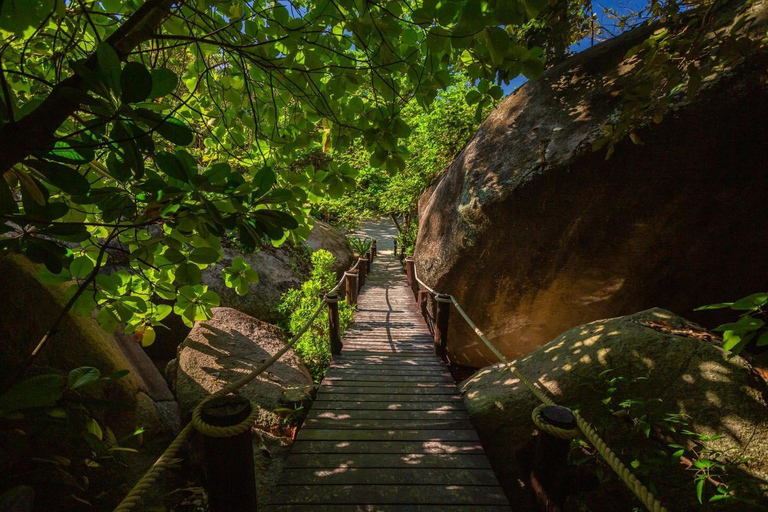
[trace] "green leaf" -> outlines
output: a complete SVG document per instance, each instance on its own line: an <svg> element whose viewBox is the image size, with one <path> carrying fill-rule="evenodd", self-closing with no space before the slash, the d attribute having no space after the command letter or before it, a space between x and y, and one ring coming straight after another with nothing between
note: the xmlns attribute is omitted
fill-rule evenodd
<svg viewBox="0 0 768 512"><path fill-rule="evenodd" d="M188 181L188 176L182 163L175 155L165 152L161 152L156 155L155 159L156 163L160 169L162 171L170 177L183 181Z"/></svg>
<svg viewBox="0 0 768 512"><path fill-rule="evenodd" d="M78 165L82 165L90 162L95 159L95 153L92 148L86 147L81 144L70 143L63 141L57 141L54 145L52 149L45 153L46 158L60 162Z"/></svg>
<svg viewBox="0 0 768 512"><path fill-rule="evenodd" d="M138 62L128 62L122 70L120 77L120 81L122 93L121 99L125 103L137 103L143 101L149 97L153 87L153 79L150 73L144 65Z"/></svg>
<svg viewBox="0 0 768 512"><path fill-rule="evenodd" d="M27 164L42 174L47 182L72 195L83 195L87 194L90 188L90 184L86 178L74 169L68 166L51 162L46 162L39 160L33 160Z"/></svg>
<svg viewBox="0 0 768 512"><path fill-rule="evenodd" d="M762 333L758 339L757 338L756 345L759 347L768 345L768 331L763 333Z"/></svg>
<svg viewBox="0 0 768 512"><path fill-rule="evenodd" d="M152 84L148 99L154 99L162 97L174 91L178 83L178 77L172 70L165 68L155 68L150 71Z"/></svg>
<svg viewBox="0 0 768 512"><path fill-rule="evenodd" d="M193 250L189 255L189 259L195 263L202 264L209 264L217 262L220 258L221 254L218 250L208 247L198 247Z"/></svg>
<svg viewBox="0 0 768 512"><path fill-rule="evenodd" d="M104 439L103 438L103 434L102 430L100 426L96 420L92 418L88 418L86 422L86 427L87 431L96 437L100 440Z"/></svg>
<svg viewBox="0 0 768 512"><path fill-rule="evenodd" d="M106 42L100 42L96 51L98 63L99 75L107 86L116 93L119 92L121 68L119 57L112 47Z"/></svg>
<svg viewBox="0 0 768 512"><path fill-rule="evenodd" d="M703 478L700 478L698 482L696 487L697 497L700 504L703 504L703 492L705 481Z"/></svg>
<svg viewBox="0 0 768 512"><path fill-rule="evenodd" d="M89 257L85 256L81 256L74 259L70 265L70 271L73 277L78 278L86 278L93 270L95 266L93 262Z"/></svg>
<svg viewBox="0 0 768 512"><path fill-rule="evenodd" d="M71 390L75 390L82 387L86 387L99 381L100 373L98 369L91 367L79 367L70 372L67 379L67 388Z"/></svg>
<svg viewBox="0 0 768 512"><path fill-rule="evenodd" d="M63 394L63 389L65 380L63 376L52 374L45 374L29 378L22 381L13 386L0 397L0 415L6 414L10 412L51 405L61 398Z"/></svg>
<svg viewBox="0 0 768 512"><path fill-rule="evenodd" d="M185 123L173 117L168 117L162 122L154 127L155 131L168 141L181 146L186 146L192 143L194 139L193 133Z"/></svg>
<svg viewBox="0 0 768 512"><path fill-rule="evenodd" d="M734 310L752 310L757 308L767 303L768 301L768 293L755 293L739 300L734 303L729 307Z"/></svg>

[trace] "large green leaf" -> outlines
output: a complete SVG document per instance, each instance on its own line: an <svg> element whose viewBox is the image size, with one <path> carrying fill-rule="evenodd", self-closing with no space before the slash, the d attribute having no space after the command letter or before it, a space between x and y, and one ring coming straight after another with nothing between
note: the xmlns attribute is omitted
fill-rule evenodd
<svg viewBox="0 0 768 512"><path fill-rule="evenodd" d="M52 374L45 374L28 378L14 385L10 389L0 396L0 415L15 411L32 408L52 405L63 396L63 391L65 380L63 376Z"/></svg>
<svg viewBox="0 0 768 512"><path fill-rule="evenodd" d="M151 90L148 97L150 99L156 99L167 95L174 91L178 83L178 77L172 70L165 68L155 68L150 71L152 83Z"/></svg>
<svg viewBox="0 0 768 512"><path fill-rule="evenodd" d="M122 101L125 103L137 103L143 101L149 97L153 87L153 80L151 74L144 65L138 62L128 62L122 70L120 77L120 81L122 93Z"/></svg>

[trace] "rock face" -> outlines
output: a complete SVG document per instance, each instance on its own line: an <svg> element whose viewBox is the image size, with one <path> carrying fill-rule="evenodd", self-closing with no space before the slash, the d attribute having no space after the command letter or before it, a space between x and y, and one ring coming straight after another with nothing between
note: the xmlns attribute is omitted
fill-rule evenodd
<svg viewBox="0 0 768 512"><path fill-rule="evenodd" d="M209 321L196 323L186 340L179 346L177 359L169 363L167 373L176 395L183 417L189 417L195 406L204 398L232 382L241 378L284 346L284 336L279 328L230 308L213 308L213 316ZM289 351L255 380L240 390L241 394L260 406L261 411L257 422L262 429L268 430L279 426L281 417L272 411L281 403L291 403L301 401L311 391L312 378L294 351Z"/></svg>
<svg viewBox="0 0 768 512"><path fill-rule="evenodd" d="M64 373L81 366L96 367L105 376L126 368L131 373L103 389L104 397L122 402L128 406L126 413L114 413L107 418L109 426L121 435L132 432L138 427L144 427L148 433L164 432L171 435L178 427L178 420L174 415L175 401L165 382L140 347L130 337L118 338L102 330L93 318L68 315L63 321L59 330L41 352L36 364L51 367ZM40 283L36 276L40 268L22 256L0 258L0 288L3 292L3 305L0 317L0 371L5 376L8 369L23 363L36 344L50 327L62 308L64 292L69 284L53 286Z"/></svg>
<svg viewBox="0 0 768 512"><path fill-rule="evenodd" d="M534 352L513 361L514 366L530 378L538 378L558 404L579 410L584 418L597 425L608 418L608 411L601 401L607 394L608 385L599 373L611 368L611 377L622 377L630 381L639 377L648 378L631 384L621 384L614 403L627 398L650 401L652 410L689 415L691 430L710 435L716 434L725 436L715 444L719 447L739 447L737 453L754 459L747 465L747 472L762 482L765 492L768 478L768 411L763 391L750 365L738 356L726 361L721 348L702 338L699 327L665 310L652 309L629 316L597 321L569 330ZM514 454L529 440L534 428L530 417L532 409L540 403L507 368L499 364L481 370L462 385L468 411L497 473L511 500L520 498L519 475ZM658 484L670 510L685 510L696 501L690 475L681 464ZM621 430L628 420L610 416L608 445L616 448ZM606 510L632 510L610 507ZM639 433L635 439L642 441L643 435ZM599 506L588 510L605 510Z"/></svg>
<svg viewBox="0 0 768 512"><path fill-rule="evenodd" d="M307 266L302 251L306 251L305 247L315 250L324 249L332 253L336 259L335 270L340 273L352 266L353 254L350 244L343 233L327 224L316 220L309 238L299 247L284 246L280 248L267 247L253 254L241 254L233 249L224 249L224 258L220 263L211 266L203 272L203 283L220 295L222 306L235 308L249 315L268 322L275 322L279 319L276 309L282 295L290 289L299 287L306 278ZM259 275L259 282L251 285L251 291L245 296L238 296L234 290L225 286L221 274L223 268L230 265L234 257L243 257Z"/></svg>
<svg viewBox="0 0 768 512"><path fill-rule="evenodd" d="M620 110L624 75L635 62L623 60L627 50L649 35L647 30L626 34L580 53L529 82L501 103L480 127L474 138L420 201L420 228L415 253L419 273L432 287L455 296L477 324L509 358L530 352L566 329L596 319L626 314L659 304L701 322L713 318L689 314L697 306L746 296L768 280L768 266L754 264L754 255L768 251L768 173L763 172L768 156L768 73L763 62L751 61L705 85L691 101L680 98L660 124L636 132L644 145L621 142L608 161L604 150L593 152L591 146ZM454 320L449 329L449 353L454 362L479 367L496 361L464 322ZM754 31L764 35L766 6L761 3Z"/></svg>

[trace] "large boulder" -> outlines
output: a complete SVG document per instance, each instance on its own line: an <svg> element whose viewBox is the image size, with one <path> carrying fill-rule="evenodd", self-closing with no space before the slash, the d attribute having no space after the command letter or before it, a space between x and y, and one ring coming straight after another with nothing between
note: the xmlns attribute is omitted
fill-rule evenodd
<svg viewBox="0 0 768 512"><path fill-rule="evenodd" d="M196 323L186 340L179 346L177 358L168 364L167 374L177 398L183 416L188 418L196 405L204 398L220 390L226 385L243 377L285 346L285 337L279 328L231 308L219 307L214 309L211 320ZM240 389L239 393L259 406L260 412L257 423L260 428L267 431L280 427L281 416L273 411L280 405L299 402L310 393L313 383L309 372L294 351L290 350L251 383Z"/></svg>
<svg viewBox="0 0 768 512"><path fill-rule="evenodd" d="M213 316L209 321L196 323L186 340L178 347L178 357L167 365L167 375L173 386L184 418L189 419L194 408L203 399L226 385L243 377L285 346L285 339L281 329L233 309L221 307L213 309ZM290 350L253 381L239 390L239 394L251 400L259 409L253 434L255 478L259 503L266 501L274 490L288 454L295 426L287 425L282 416L275 409L279 407L298 409L312 390L313 382L309 372L293 350ZM189 454L193 471L203 474L202 447L198 438Z"/></svg>
<svg viewBox="0 0 768 512"><path fill-rule="evenodd" d="M235 247L224 248L224 258L218 263L209 267L203 273L203 283L220 295L222 306L235 308L249 315L268 322L276 322L280 319L277 310L282 295L289 290L300 286L306 279L308 271L309 249L314 250L325 249L332 253L336 259L334 270L339 274L352 265L353 253L346 236L338 230L323 222L316 220L309 237L304 243L297 246L288 243L278 248L267 246L252 254L242 254ZM225 286L222 276L222 269L230 265L234 257L242 257L259 275L259 282L251 285L249 293L244 296L238 296L233 289Z"/></svg>
<svg viewBox="0 0 768 512"><path fill-rule="evenodd" d="M607 160L605 150L592 151L592 143L603 135L602 127L615 121L621 110L625 79L638 60L625 59L626 51L649 35L649 29L641 29L592 47L554 67L504 100L487 118L469 144L420 200L420 228L415 253L419 275L432 287L455 296L477 324L508 357L529 353L566 329L596 319L626 314L659 304L701 322L706 318L689 314L696 306L746 296L768 280L768 265L755 265L754 256L768 251L768 173L764 172L768 155L768 69L762 56L748 57L744 64L705 83L691 101L679 94L661 123L637 130L642 146L626 141L616 145L614 156ZM463 321L450 322L448 349L453 362L478 367L496 361ZM749 30L764 37L766 3L756 3L757 20Z"/></svg>
<svg viewBox="0 0 768 512"><path fill-rule="evenodd" d="M662 420L668 414L686 414L690 430L707 435L723 435L721 439L711 444L713 448L738 448L733 452L753 459L745 466L747 474L768 488L768 414L764 392L765 384L746 361L740 357L726 358L724 353L700 327L663 309L652 309L629 316L597 321L571 329L535 351L511 362L523 374L541 383L558 404L579 410L583 417L602 429L607 424L607 443L618 450L648 449L649 453L674 440L683 444L690 436L669 437ZM529 390L502 364L481 369L461 386L466 406L494 467L511 500L521 500L520 473L515 454L528 442L534 429L530 413L539 403ZM691 473L670 457L671 470L662 477L663 467L640 468L641 475L650 470L670 510L688 510L696 500ZM655 419L650 442L641 432L627 437L628 416L610 414L610 408L619 409L618 403L629 398L641 405L629 410L629 418L638 411L647 412ZM615 501L589 510L631 510L617 506ZM604 403L612 387L617 389L610 402ZM621 491L622 486L614 480L615 488ZM633 461L624 453L626 463Z"/></svg>
<svg viewBox="0 0 768 512"><path fill-rule="evenodd" d="M131 337L114 336L104 331L92 317L67 314L58 329L44 347L35 363L65 373L82 366L93 366L106 376L127 368L130 372L127 376L94 391L99 397L118 401L125 406L120 410L116 410L106 415L107 424L120 435L131 433L139 426L153 434L161 432L171 433L178 428L174 398L162 377L142 350ZM64 293L71 283L56 285L43 284L36 278L42 266L33 264L25 257L19 255L0 258L0 288L3 292L3 306L0 318L0 373L7 376L11 370L24 363L31 352L59 315L64 303Z"/></svg>
<svg viewBox="0 0 768 512"><path fill-rule="evenodd" d="M85 407L105 426L109 427L118 438L129 436L124 446L138 448L138 453L126 453L126 468L120 475L109 477L114 491L93 495L95 507L113 508L123 496L126 488L134 483L155 461L179 429L179 420L175 400L162 376L131 336L115 336L102 330L93 317L68 314L44 347L29 372L33 374L55 372L65 375L75 368L86 366L96 367L104 377L124 369L131 371L127 376L108 384L98 385L88 389L86 395ZM0 373L3 379L25 362L31 352L61 312L65 302L64 293L71 283L56 285L43 284L36 278L43 266L34 264L22 255L0 257L0 288L3 302L0 311ZM48 423L42 432L32 424L6 422L0 428L0 434L6 444L22 451L24 460L46 461L51 455L77 457L89 452L86 442L59 437L62 429ZM49 500L66 497L37 480L42 462L38 462L37 472L19 476L18 482L26 482L28 477L31 485L37 486L36 509L46 509ZM93 489L97 489L104 475L97 472L93 475ZM135 437L130 436L141 427L145 434ZM61 502L55 502L51 507L62 506Z"/></svg>

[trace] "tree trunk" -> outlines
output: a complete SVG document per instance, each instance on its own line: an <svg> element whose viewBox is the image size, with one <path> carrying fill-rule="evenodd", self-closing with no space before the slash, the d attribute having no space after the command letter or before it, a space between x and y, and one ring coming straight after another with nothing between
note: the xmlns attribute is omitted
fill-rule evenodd
<svg viewBox="0 0 768 512"><path fill-rule="evenodd" d="M40 105L28 115L18 121L4 125L0 130L0 175L28 157L32 152L42 150L56 140L56 130L81 106L62 91L66 88L75 88L82 89L85 85L82 78L77 75L72 75L53 87L52 91ZM170 13L173 4L183 5L183 0L147 0L105 41L113 47L120 58L124 59L138 45L149 39ZM93 53L86 61L85 65L91 70L95 69L98 60Z"/></svg>

